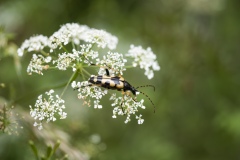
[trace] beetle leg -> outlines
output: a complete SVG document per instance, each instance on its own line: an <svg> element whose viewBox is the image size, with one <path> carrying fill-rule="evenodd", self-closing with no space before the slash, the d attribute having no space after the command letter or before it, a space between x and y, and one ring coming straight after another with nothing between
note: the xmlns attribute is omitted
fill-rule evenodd
<svg viewBox="0 0 240 160"><path fill-rule="evenodd" d="M106 68L105 69L107 76L110 76L109 70Z"/></svg>
<svg viewBox="0 0 240 160"><path fill-rule="evenodd" d="M130 96L131 97L133 101L137 102L136 97L137 96L132 97L132 94L130 92L126 92L127 96Z"/></svg>
<svg viewBox="0 0 240 160"><path fill-rule="evenodd" d="M120 105L123 113L124 115L124 110L122 106L124 99L125 92L123 90L122 92L122 100Z"/></svg>
<svg viewBox="0 0 240 160"><path fill-rule="evenodd" d="M133 97L131 96L134 101L137 102L136 97L137 96Z"/></svg>

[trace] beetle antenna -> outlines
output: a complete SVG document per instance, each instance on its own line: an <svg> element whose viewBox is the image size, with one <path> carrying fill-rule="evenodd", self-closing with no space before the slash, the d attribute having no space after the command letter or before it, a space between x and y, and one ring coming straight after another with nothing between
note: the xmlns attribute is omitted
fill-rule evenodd
<svg viewBox="0 0 240 160"><path fill-rule="evenodd" d="M153 87L153 88L155 92L155 86L151 85L142 85L144 86L139 86L134 89L137 89L143 87Z"/></svg>
<svg viewBox="0 0 240 160"><path fill-rule="evenodd" d="M155 112L155 106L153 102L150 98L149 96L144 93L140 91L137 92L139 92L146 96L152 104L154 108L154 114Z"/></svg>

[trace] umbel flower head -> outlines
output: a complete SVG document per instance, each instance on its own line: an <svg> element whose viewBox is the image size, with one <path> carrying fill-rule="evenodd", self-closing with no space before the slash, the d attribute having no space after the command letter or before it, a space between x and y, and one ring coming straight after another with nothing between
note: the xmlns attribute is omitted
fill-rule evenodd
<svg viewBox="0 0 240 160"><path fill-rule="evenodd" d="M153 71L157 71L161 69L160 68L157 61L156 60L156 56L152 51L150 47L147 48L147 50L143 49L142 46L138 46L136 47L133 45L131 45L129 51L128 50L128 54L125 55L128 57L130 57L134 59L132 63L133 67L140 66L140 68L145 70L145 75L149 78L147 79L151 79L155 76L154 75Z"/></svg>
<svg viewBox="0 0 240 160"><path fill-rule="evenodd" d="M30 115L36 120L34 124L34 126L37 126L40 131L43 128L42 123L45 119L47 123L51 121L56 121L58 116L60 120L61 119L65 119L67 116L67 112L66 114L63 110L65 109L64 100L62 99L57 95L53 96L54 90L50 90L50 91L45 93L48 97L48 99L43 98L43 96L41 95L39 95L37 100L34 106L34 109L30 104Z"/></svg>
<svg viewBox="0 0 240 160"><path fill-rule="evenodd" d="M30 75L34 73L43 76L45 71L52 69L68 72L73 72L73 76L69 77L69 80L67 84L71 84L73 88L78 90L78 98L83 100L83 104L100 109L103 107L101 103L102 97L107 95L108 89L101 87L101 84L95 85L86 80L86 76L90 77L94 75L118 77L123 75L127 68L138 67L145 70L144 74L151 80L154 76L154 71L160 70L156 55L152 52L151 48L143 49L142 46L137 46L131 45L127 53L123 54L115 51L118 43L118 38L115 36L103 30L94 29L84 25L80 25L76 23L68 23L63 25L49 37L41 35L37 35L25 40L18 50L18 55L21 57L27 54L31 53L32 57L27 68L27 73ZM64 103L64 100L57 95L53 101L53 90L46 93L49 97L49 100L42 99L42 95L39 96L34 108L30 106L30 115L39 121L34 124L40 129L42 128L42 122L46 120L48 122L57 120L54 115L57 113L62 118L66 117L66 112L60 112L63 108L57 106ZM138 124L142 124L144 121L141 114L136 115L139 109L145 109L144 100L142 99L134 100L130 94L118 94L114 94L110 97L111 105L113 108L113 118L122 115L127 115L125 123L129 123L131 114L136 116L134 117L138 120ZM90 68L92 67L98 68L96 72L91 73L85 68ZM80 75L81 81L74 81L76 77L75 75ZM105 73L107 68L109 73ZM64 94L65 89L63 91Z"/></svg>

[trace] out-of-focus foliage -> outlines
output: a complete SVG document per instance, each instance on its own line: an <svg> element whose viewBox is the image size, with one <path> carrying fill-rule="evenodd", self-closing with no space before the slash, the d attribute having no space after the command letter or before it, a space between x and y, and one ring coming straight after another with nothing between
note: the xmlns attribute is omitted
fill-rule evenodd
<svg viewBox="0 0 240 160"><path fill-rule="evenodd" d="M70 0L66 1L48 0L39 1L29 0L6 0L0 2L0 25L4 27L7 33L15 33L15 39L10 41L20 45L23 40L34 34L43 34L48 36L62 24L70 22L77 22L94 28L105 29L120 38L120 51L126 51L129 43L140 44L146 47L151 46L153 51L157 54L161 69L151 82L133 69L123 75L134 87L148 83L155 85L155 92L147 88L141 88L145 93L149 95L156 105L156 111L154 115L151 103L146 101L148 105L147 109L143 111L145 122L140 126L135 123L124 124L122 119L112 119L111 107L106 100L102 110L96 110L81 106L82 102L77 99L73 90L69 89L65 95L68 118L55 126L71 139L65 143L70 146L67 151L71 150L88 153L93 159L112 160L133 159L184 160L188 159L201 160L214 160L239 159L240 135L240 100L239 96L240 82L239 62L240 56L239 51L240 29L239 9L240 1L236 0L167 0L114 0L110 1L102 0L79 1ZM32 94L32 91L44 90L52 84L60 84L67 81L68 75L64 75L60 72L45 74L44 78L40 76L28 76L25 70L30 56L21 61L22 69L20 74L18 70L20 66L16 67L16 60L10 56L4 56L6 52L0 49L0 81L5 87L0 87L1 98L5 99L9 102L16 100L19 108L25 112L29 112L29 105L34 104L37 94ZM0 134L0 159L30 159L34 157L27 143L29 139L34 139L29 125L22 130L19 136L8 136L4 134ZM17 102L17 99L25 95L30 95L25 99ZM1 101L1 106L6 101Z"/></svg>

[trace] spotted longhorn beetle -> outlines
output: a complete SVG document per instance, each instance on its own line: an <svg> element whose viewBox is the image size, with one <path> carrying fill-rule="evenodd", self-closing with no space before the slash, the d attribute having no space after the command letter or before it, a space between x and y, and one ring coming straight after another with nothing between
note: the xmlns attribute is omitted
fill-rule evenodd
<svg viewBox="0 0 240 160"><path fill-rule="evenodd" d="M151 99L146 94L142 92L137 90L138 88L143 87L153 87L155 92L155 88L153 85L149 85L139 86L135 88L129 83L121 76L110 76L109 70L106 68L105 67L106 75L102 75L92 76L88 79L89 84L90 82L89 86L97 86L109 89L115 90L122 91L122 95L127 94L127 92L131 92L134 96L133 100L136 102L136 96L137 92L139 92L146 96L152 104L154 107L154 114L155 112L155 107ZM123 101L121 104L121 108L122 106ZM90 64L93 65L97 65L95 64ZM129 93L128 95L130 95ZM123 108L122 109L123 111Z"/></svg>

